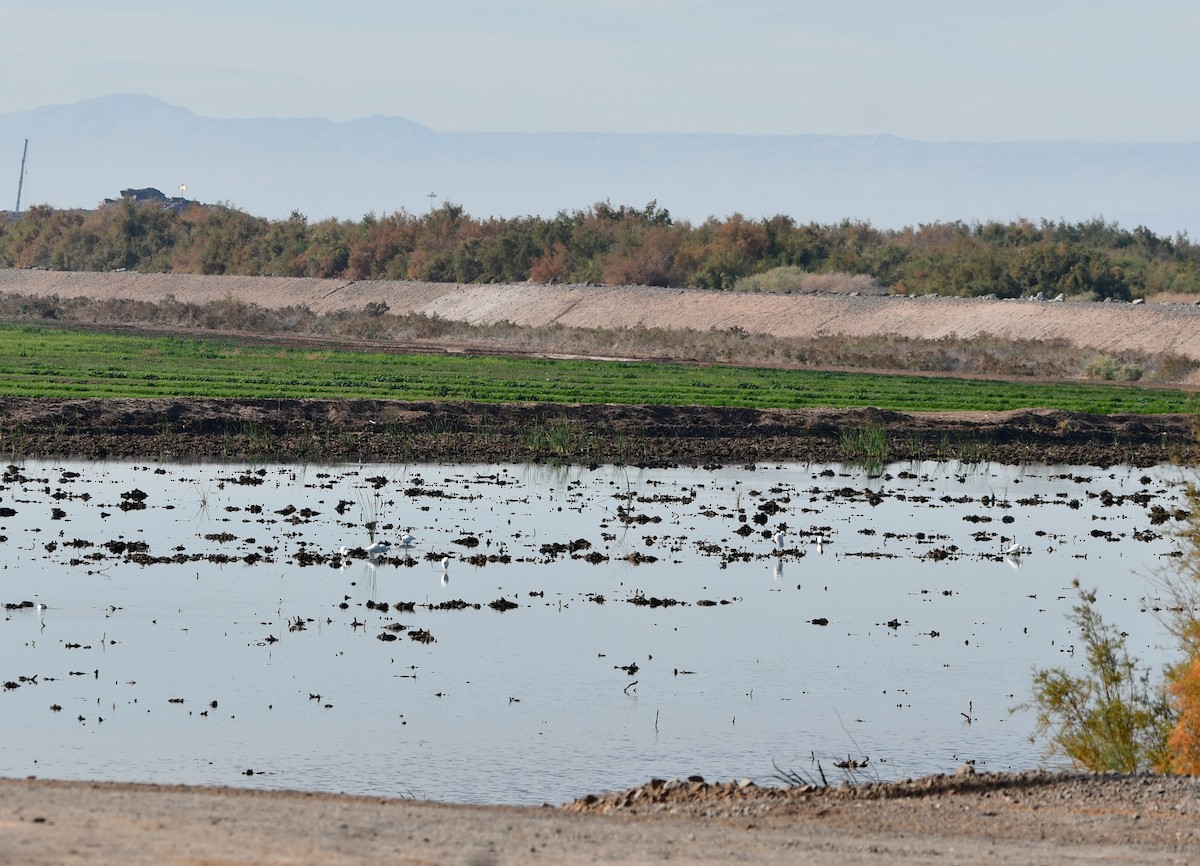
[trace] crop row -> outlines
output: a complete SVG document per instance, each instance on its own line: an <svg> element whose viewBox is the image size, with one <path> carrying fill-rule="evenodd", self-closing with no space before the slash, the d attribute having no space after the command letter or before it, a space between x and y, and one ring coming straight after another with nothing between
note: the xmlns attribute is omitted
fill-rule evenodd
<svg viewBox="0 0 1200 866"><path fill-rule="evenodd" d="M873 406L904 411L1000 410L1043 407L1107 414L1186 412L1194 410L1194 398L1181 392L1109 385L1020 383L914 376L667 364L535 359L460 355L403 355L324 350L312 351L223 341L99 334L36 326L0 326L0 395L42 397L174 397L446 399L497 402L608 403L780 408Z"/></svg>

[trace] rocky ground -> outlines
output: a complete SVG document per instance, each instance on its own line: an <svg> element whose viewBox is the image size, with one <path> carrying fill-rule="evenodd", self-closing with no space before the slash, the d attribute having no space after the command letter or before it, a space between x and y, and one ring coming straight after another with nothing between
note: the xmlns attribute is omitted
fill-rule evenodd
<svg viewBox="0 0 1200 866"><path fill-rule="evenodd" d="M1082 776L1031 773L997 776L964 773L954 777L852 787L761 789L745 783L655 780L629 792L587 798L562 808L451 806L425 802L316 794L28 780L0 781L0 864L122 864L367 864L634 864L664 862L702 863L829 864L1160 864L1200 862L1200 784L1192 778L1150 776Z"/></svg>

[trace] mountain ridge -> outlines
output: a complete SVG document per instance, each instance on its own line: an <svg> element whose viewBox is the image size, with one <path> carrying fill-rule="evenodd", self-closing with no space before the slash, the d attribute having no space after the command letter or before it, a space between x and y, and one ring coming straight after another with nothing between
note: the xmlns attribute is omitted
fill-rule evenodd
<svg viewBox="0 0 1200 866"><path fill-rule="evenodd" d="M0 115L0 153L9 154L14 201L23 138L31 140L23 203L90 208L125 187L154 186L171 191L184 182L199 201L224 202L257 215L280 219L297 210L311 219L357 219L368 212L418 211L451 200L476 217L541 215L585 209L600 200L638 206L654 199L677 218L697 221L739 213L754 218L785 214L802 223L862 220L887 229L941 221L1104 219L1168 234L1200 230L1200 143L1112 143L1081 141L929 142L891 136L759 135L728 133L593 133L439 132L407 118L376 115L339 122L321 118L208 118L148 95L122 94Z"/></svg>

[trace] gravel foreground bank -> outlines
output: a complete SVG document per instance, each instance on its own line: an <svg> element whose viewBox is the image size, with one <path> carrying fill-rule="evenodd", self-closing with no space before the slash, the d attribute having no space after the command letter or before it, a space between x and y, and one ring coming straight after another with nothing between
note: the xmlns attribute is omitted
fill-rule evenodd
<svg viewBox="0 0 1200 866"><path fill-rule="evenodd" d="M123 866L247 864L590 864L690 863L837 864L1157 864L1200 862L1200 785L1194 778L1149 776L1086 776L1027 773L933 778L910 782L805 791L760 789L735 783L655 782L630 791L563 808L468 806L333 795L106 783L0 780L0 864L119 864Z"/></svg>

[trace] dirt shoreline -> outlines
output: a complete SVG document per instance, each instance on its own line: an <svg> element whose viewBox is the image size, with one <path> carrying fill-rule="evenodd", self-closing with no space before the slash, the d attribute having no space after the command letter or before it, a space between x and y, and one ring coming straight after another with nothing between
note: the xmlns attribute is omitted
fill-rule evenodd
<svg viewBox="0 0 1200 866"><path fill-rule="evenodd" d="M788 410L653 406L517 404L351 400L127 399L44 400L28 398L0 398L0 447L12 460L22 456L187 460L368 461L498 463L562 461L643 465L732 465L774 462L907 461L925 459L1108 466L1120 463L1143 466L1167 462L1194 463L1200 457L1192 415L1100 416L1054 410L1025 410L991 413L901 413L876 409ZM858 454L846 434L876 428L887 434L886 452Z"/></svg>
<svg viewBox="0 0 1200 866"><path fill-rule="evenodd" d="M657 862L858 864L863 862L914 864L1129 864L1197 862L1200 785L1193 777L1027 774L946 777L856 788L762 789L740 783L656 782L583 805L560 808L473 806L327 794L87 782L0 780L0 866L55 864L255 864L278 863L335 864L397 863L412 864L629 864Z"/></svg>

